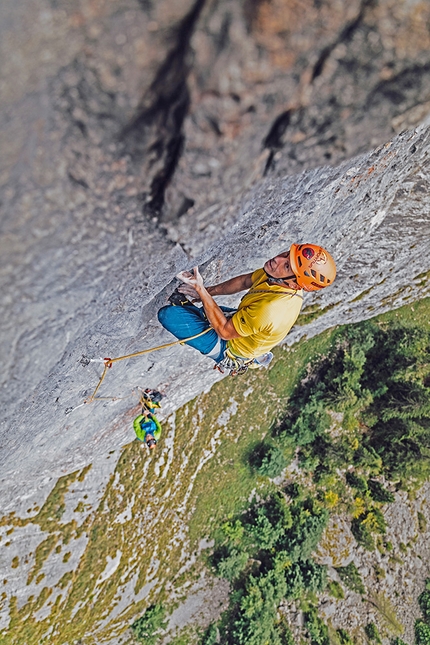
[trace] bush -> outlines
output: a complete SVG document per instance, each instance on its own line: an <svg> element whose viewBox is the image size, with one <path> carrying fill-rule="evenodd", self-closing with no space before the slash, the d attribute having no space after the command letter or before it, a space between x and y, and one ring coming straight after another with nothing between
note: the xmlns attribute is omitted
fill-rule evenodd
<svg viewBox="0 0 430 645"><path fill-rule="evenodd" d="M354 643L351 637L348 632L344 629L339 627L336 631L340 645L354 645Z"/></svg>
<svg viewBox="0 0 430 645"><path fill-rule="evenodd" d="M228 539L234 542L239 542L242 540L244 532L244 528L240 520L236 519L234 522L230 521L225 522L221 527L224 534Z"/></svg>
<svg viewBox="0 0 430 645"><path fill-rule="evenodd" d="M430 645L430 626L425 623L421 620L417 620L415 624L415 641L416 645Z"/></svg>
<svg viewBox="0 0 430 645"><path fill-rule="evenodd" d="M263 504L254 506L250 513L246 528L254 540L255 546L259 549L269 550L282 539L292 524L292 518L291 511L286 501L282 495L278 493L272 496Z"/></svg>
<svg viewBox="0 0 430 645"><path fill-rule="evenodd" d="M248 561L249 558L247 553L236 549L233 549L225 554L225 557L221 558L216 565L217 574L221 577L226 579L231 582L240 575Z"/></svg>
<svg viewBox="0 0 430 645"><path fill-rule="evenodd" d="M386 524L385 519L381 511L377 508L373 508L353 520L351 526L351 530L358 543L368 550L372 552L375 548L374 534L385 534L386 530Z"/></svg>
<svg viewBox="0 0 430 645"><path fill-rule="evenodd" d="M377 475L381 473L382 467L382 460L376 451L372 446L367 446L361 445L356 451L354 455L354 463L373 475Z"/></svg>
<svg viewBox="0 0 430 645"><path fill-rule="evenodd" d="M287 595L291 598L299 598L304 590L312 592L322 591L327 585L327 578L326 567L318 564L311 560L301 560L294 563L286 570L285 575L288 590Z"/></svg>
<svg viewBox="0 0 430 645"><path fill-rule="evenodd" d="M168 621L165 618L165 610L160 604L156 604L149 607L141 618L138 619L131 625L131 629L136 639L146 645L155 645L159 640L159 631L165 627Z"/></svg>
<svg viewBox="0 0 430 645"><path fill-rule="evenodd" d="M382 643L380 635L378 630L375 624L371 622L372 623L368 623L364 629L366 635L371 641L376 642L380 644Z"/></svg>
<svg viewBox="0 0 430 645"><path fill-rule="evenodd" d="M351 472L346 472L346 482L353 488L360 492L365 494L368 490L368 486L365 478L357 475Z"/></svg>
<svg viewBox="0 0 430 645"><path fill-rule="evenodd" d="M317 610L313 608L304 614L305 622L305 626L308 632L311 644L312 645L330 645L329 635L327 626L317 614Z"/></svg>
<svg viewBox="0 0 430 645"><path fill-rule="evenodd" d="M367 385L374 388L376 392L375 400L369 411L375 420L369 435L369 444L375 448L384 460L384 467L389 476L408 480L416 476L420 482L426 478L429 472L428 450L430 446L429 420L430 412L428 404L430 383L429 376L429 346L430 334L427 329L398 327L386 331L380 330L377 335L377 343L368 356L369 368L366 373Z"/></svg>
<svg viewBox="0 0 430 645"><path fill-rule="evenodd" d="M328 584L328 590L331 596L337 599L343 599L344 597L344 592L341 585L336 581L331 580Z"/></svg>
<svg viewBox="0 0 430 645"><path fill-rule="evenodd" d="M236 616L231 626L231 642L235 645L259 645L263 643L280 644L279 632L275 623L278 604L286 594L286 585L283 572L273 569L266 574L258 577L250 575L241 599Z"/></svg>
<svg viewBox="0 0 430 645"><path fill-rule="evenodd" d="M314 441L315 438L325 433L329 428L331 424L331 419L326 410L324 402L320 399L314 399L310 398L307 403L304 404L300 414L292 425L288 433L295 438L297 445L304 446Z"/></svg>
<svg viewBox="0 0 430 645"><path fill-rule="evenodd" d="M424 619L430 626L430 579L426 579L426 590L419 595L418 602Z"/></svg>
<svg viewBox="0 0 430 645"><path fill-rule="evenodd" d="M351 524L351 530L358 544L359 544L369 551L373 551L375 548L375 540L368 526L362 523L359 519L355 518Z"/></svg>
<svg viewBox="0 0 430 645"><path fill-rule="evenodd" d="M430 405L430 363L429 359L430 333L427 329L398 327L385 330L368 321L357 325L339 329L327 357L314 363L314 370L306 373L290 399L288 416L282 425L280 432L298 445L306 448L301 455L301 462L306 469L320 476L321 472L332 472L337 468L344 468L352 462L364 470L367 476L385 473L388 477L400 479L403 486L408 482L422 483L430 474ZM343 429L357 429L364 424L369 430L353 455L341 440L331 441L326 432L332 424L332 418L327 411L343 413ZM374 500L383 503L393 502L392 494L377 483L371 483L371 492ZM352 477L347 477L351 486L365 494L365 487Z"/></svg>
<svg viewBox="0 0 430 645"><path fill-rule="evenodd" d="M365 587L362 580L361 576L355 564L352 562L344 567L337 567L335 568L342 582L351 590L362 595L365 594Z"/></svg>
<svg viewBox="0 0 430 645"><path fill-rule="evenodd" d="M379 481L373 480L368 480L368 486L372 499L377 502L384 503L391 503L395 501L395 497L394 494L387 490Z"/></svg>
<svg viewBox="0 0 430 645"><path fill-rule="evenodd" d="M307 560L316 547L321 537L323 531L327 523L329 514L327 509L320 507L314 500L308 499L302 502L298 502L291 505L292 525L279 546L288 552L293 562L300 559Z"/></svg>
<svg viewBox="0 0 430 645"><path fill-rule="evenodd" d="M216 645L218 642L218 630L215 624L211 624L205 631L202 637L201 637L199 645Z"/></svg>
<svg viewBox="0 0 430 645"><path fill-rule="evenodd" d="M288 463L282 451L274 445L263 443L258 445L251 455L250 460L251 465L260 475L272 478L276 477L281 474Z"/></svg>
<svg viewBox="0 0 430 645"><path fill-rule="evenodd" d="M257 574L255 567L244 574L241 584L234 594L230 616L222 625L220 637L221 642L230 645L260 645L265 642L274 645L292 645L292 638L288 629L277 623L277 612L280 601L284 598L301 595L304 589L310 592L323 590L326 585L326 567L317 564L310 557L328 520L328 512L313 499L303 497L303 492L297 487L293 487L294 499L290 504L281 493L274 494L263 503L255 504L241 522L225 523L223 533L228 535L228 541L220 546L214 554L213 561L219 574L232 580L243 570L244 562L237 543L232 540L231 535L237 536L240 526L245 530L240 544L245 544L249 555L259 560L260 564Z"/></svg>

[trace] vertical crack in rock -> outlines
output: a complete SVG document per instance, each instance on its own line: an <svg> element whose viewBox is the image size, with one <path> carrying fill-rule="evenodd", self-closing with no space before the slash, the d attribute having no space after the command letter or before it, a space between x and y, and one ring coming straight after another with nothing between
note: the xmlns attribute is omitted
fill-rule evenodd
<svg viewBox="0 0 430 645"><path fill-rule="evenodd" d="M337 46L350 40L362 23L366 13L367 9L375 5L378 0L363 0L358 13L355 18L348 22L341 30L339 34L331 43L324 47L312 69L309 84L312 85L316 79L322 74L327 61L334 50ZM275 166L275 156L276 152L282 149L284 145L283 137L291 123L292 117L294 113L298 112L298 121L304 120L305 114L305 109L303 105L299 107L293 107L283 112L276 118L263 142L263 149L269 149L270 153L265 166L264 176ZM329 125L331 120L318 127L316 134Z"/></svg>
<svg viewBox="0 0 430 645"><path fill-rule="evenodd" d="M312 159L318 158L320 162L337 164L354 154L361 153L404 129L417 125L428 112L430 101L428 82L430 63L425 45L416 55L397 56L395 48L388 48L382 18L388 8L379 0L363 0L356 10L355 17L339 28L335 37L321 49L312 67L302 74L300 85L283 110L273 121L268 133L263 140L263 149L270 151L264 172L279 176L296 173L313 165ZM425 43L426 31L424 27L420 42ZM403 42L399 32L399 43Z"/></svg>
<svg viewBox="0 0 430 645"><path fill-rule="evenodd" d="M417 64L406 68L389 79L380 81L372 90L369 95L368 100L369 107L377 106L382 101L388 101L396 107L396 112L401 113L405 107L410 108L417 104L417 97L419 102L423 102L427 98L426 93L428 90L426 83L428 80L430 69L430 63L421 65ZM419 100L422 94L422 101Z"/></svg>
<svg viewBox="0 0 430 645"><path fill-rule="evenodd" d="M283 145L282 139L291 121L292 116L295 111L292 107L280 114L275 120L271 128L264 141L263 149L269 149L270 153L264 169L264 175L265 177L272 167L274 162L274 158L276 151L282 149Z"/></svg>
<svg viewBox="0 0 430 645"><path fill-rule="evenodd" d="M148 164L151 172L151 179L144 209L147 213L161 217L164 203L164 193L174 173L182 153L184 142L183 125L190 103L190 96L187 80L191 67L191 51L190 42L198 19L205 4L205 0L197 0L188 14L183 19L176 31L176 41L154 79L137 115L123 131L121 138L136 164ZM183 208L189 208L188 204Z"/></svg>
<svg viewBox="0 0 430 645"><path fill-rule="evenodd" d="M367 9L375 5L377 0L363 0L358 15L344 26L339 35L334 41L323 49L317 61L313 67L310 82L313 83L316 78L321 75L328 58L336 47L340 44L349 40L362 23Z"/></svg>

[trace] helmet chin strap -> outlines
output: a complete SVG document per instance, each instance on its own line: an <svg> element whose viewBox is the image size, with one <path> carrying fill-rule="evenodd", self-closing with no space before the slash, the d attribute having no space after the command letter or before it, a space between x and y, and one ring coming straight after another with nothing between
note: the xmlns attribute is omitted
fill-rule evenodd
<svg viewBox="0 0 430 645"><path fill-rule="evenodd" d="M283 284L285 281L295 279L293 280L298 280L295 274L279 278L275 278L273 277L264 269L264 270L270 281L273 281L274 283Z"/></svg>

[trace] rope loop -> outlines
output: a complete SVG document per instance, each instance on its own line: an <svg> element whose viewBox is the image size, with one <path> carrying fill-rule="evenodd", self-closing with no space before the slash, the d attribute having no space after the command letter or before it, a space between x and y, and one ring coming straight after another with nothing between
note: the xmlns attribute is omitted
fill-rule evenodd
<svg viewBox="0 0 430 645"><path fill-rule="evenodd" d="M151 348L123 356L112 358L108 357L103 359L104 365L104 370L92 395L83 402L86 403L91 403L95 400L95 397L104 379L108 369L112 368L114 362L118 362L130 358L139 356L162 349L172 347L178 345L185 345L188 341L193 340L205 334L213 328L209 327L203 331L190 337L161 345Z"/></svg>

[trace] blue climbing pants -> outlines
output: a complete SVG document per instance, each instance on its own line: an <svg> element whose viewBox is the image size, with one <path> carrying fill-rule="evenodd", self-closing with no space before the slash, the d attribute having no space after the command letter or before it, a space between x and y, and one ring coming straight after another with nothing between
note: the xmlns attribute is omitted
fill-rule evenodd
<svg viewBox="0 0 430 645"><path fill-rule="evenodd" d="M200 333L211 326L209 323L202 308L194 306L179 306L167 305L159 310L158 315L158 319L162 326L170 332L180 340ZM186 343L217 362L223 358L227 342L219 337L212 328L207 333L198 338ZM227 307L220 307L225 312L235 311L234 309Z"/></svg>

